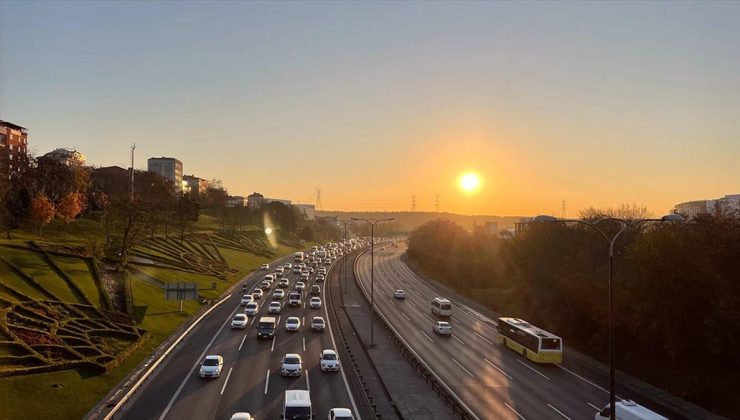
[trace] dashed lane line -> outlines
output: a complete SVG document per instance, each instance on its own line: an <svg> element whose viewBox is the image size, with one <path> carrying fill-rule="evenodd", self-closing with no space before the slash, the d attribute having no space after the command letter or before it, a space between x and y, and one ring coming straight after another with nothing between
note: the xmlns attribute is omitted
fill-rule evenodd
<svg viewBox="0 0 740 420"><path fill-rule="evenodd" d="M532 367L528 365L528 364L517 359L517 362L521 363L523 365L534 372L548 380L550 380L550 378Z"/></svg>
<svg viewBox="0 0 740 420"><path fill-rule="evenodd" d="M513 380L513 377L508 374L489 360L484 358L484 361L495 369L497 370L504 375L510 380Z"/></svg>
<svg viewBox="0 0 740 420"><path fill-rule="evenodd" d="M451 335L452 338L457 341L461 344L465 345L463 341L456 337L455 335Z"/></svg>
<svg viewBox="0 0 740 420"><path fill-rule="evenodd" d="M273 338L271 348L271 352L275 351L274 350L276 338L274 335Z"/></svg>
<svg viewBox="0 0 740 420"><path fill-rule="evenodd" d="M559 414L564 418L568 420L571 420L570 417L567 416L559 410L552 405L548 403L547 405L553 410Z"/></svg>
<svg viewBox="0 0 740 420"><path fill-rule="evenodd" d="M434 343L434 340L425 333L423 331L419 330L419 332L425 336L430 342Z"/></svg>
<svg viewBox="0 0 740 420"><path fill-rule="evenodd" d="M491 345L495 344L493 342L487 339L481 335L476 332L474 332L474 334L489 344Z"/></svg>
<svg viewBox="0 0 740 420"><path fill-rule="evenodd" d="M247 334L245 334L242 339L240 344L238 348L238 352L239 351L241 350L247 336Z"/></svg>
<svg viewBox="0 0 740 420"><path fill-rule="evenodd" d="M408 320L408 321L412 321L410 319L405 313L401 312L402 316Z"/></svg>
<svg viewBox="0 0 740 420"><path fill-rule="evenodd" d="M223 395L226 387L228 383L233 367L230 367L225 380L220 392L220 395Z"/></svg>
<svg viewBox="0 0 740 420"><path fill-rule="evenodd" d="M269 382L269 377L270 371L271 370L267 369L265 380L264 396L265 395L267 395Z"/></svg>
<svg viewBox="0 0 740 420"><path fill-rule="evenodd" d="M474 375L461 364L456 360L453 358L451 358L451 360L467 373L469 376L474 377Z"/></svg>
<svg viewBox="0 0 740 420"><path fill-rule="evenodd" d="M504 403L505 405L519 417L519 419L524 420L526 420L526 418L519 413L507 403L505 401Z"/></svg>

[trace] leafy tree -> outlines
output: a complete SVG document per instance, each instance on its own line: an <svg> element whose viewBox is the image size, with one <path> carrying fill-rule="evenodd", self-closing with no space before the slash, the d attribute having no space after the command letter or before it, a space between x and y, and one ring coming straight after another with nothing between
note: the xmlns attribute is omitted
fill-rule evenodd
<svg viewBox="0 0 740 420"><path fill-rule="evenodd" d="M39 236L42 236L42 230L43 226L51 222L55 216L56 210L54 204L44 194L40 194L33 198L31 203L30 214L33 221L37 224L39 231Z"/></svg>
<svg viewBox="0 0 740 420"><path fill-rule="evenodd" d="M183 240L187 227L198 220L199 216L199 206L191 199L190 194L182 194L177 200L177 205L175 211L175 216L178 226L181 240Z"/></svg>
<svg viewBox="0 0 740 420"><path fill-rule="evenodd" d="M63 196L56 210L56 215L64 221L65 225L64 233L65 235L65 241L69 223L80 215L85 210L86 200L85 195L79 192L70 192Z"/></svg>

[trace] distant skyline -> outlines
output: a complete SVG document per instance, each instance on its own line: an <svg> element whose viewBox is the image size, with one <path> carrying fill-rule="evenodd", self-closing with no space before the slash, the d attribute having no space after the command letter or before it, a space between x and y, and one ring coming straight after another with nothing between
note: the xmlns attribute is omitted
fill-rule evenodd
<svg viewBox="0 0 740 420"><path fill-rule="evenodd" d="M319 187L324 210L411 210L414 195L418 211L434 211L438 195L440 211L468 214L510 215L561 214L561 200L565 200L570 217L585 207L617 207L623 203L644 205L658 216L682 201L716 198L740 192L740 2L40 2L0 2L0 118L29 128L29 148L39 155L60 147L76 148L87 156L89 165L128 167L130 143L136 142L137 169L145 169L149 157L170 156L182 160L185 174L221 179L232 195L247 195L255 191L271 197L312 203ZM459 177L468 170L480 175L481 185L475 194L458 189Z"/></svg>

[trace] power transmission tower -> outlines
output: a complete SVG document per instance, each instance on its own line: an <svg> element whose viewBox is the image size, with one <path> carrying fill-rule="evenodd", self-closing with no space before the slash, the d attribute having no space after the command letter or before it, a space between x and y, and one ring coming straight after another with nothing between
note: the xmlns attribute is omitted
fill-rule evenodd
<svg viewBox="0 0 740 420"><path fill-rule="evenodd" d="M439 195L435 195L435 212L438 213L439 213Z"/></svg>
<svg viewBox="0 0 740 420"><path fill-rule="evenodd" d="M316 197L315 206L316 210L318 210L322 208L321 193L321 189L319 188L317 188L316 193Z"/></svg>
<svg viewBox="0 0 740 420"><path fill-rule="evenodd" d="M134 164L135 150L136 146L133 142L131 146L130 159L130 200L133 201L134 199Z"/></svg>
<svg viewBox="0 0 740 420"><path fill-rule="evenodd" d="M567 214L566 212L567 208L567 203L565 199L564 198L561 202L561 204L562 218L566 218Z"/></svg>
<svg viewBox="0 0 740 420"><path fill-rule="evenodd" d="M414 212L416 211L416 196L414 195L411 196L412 200L411 211Z"/></svg>

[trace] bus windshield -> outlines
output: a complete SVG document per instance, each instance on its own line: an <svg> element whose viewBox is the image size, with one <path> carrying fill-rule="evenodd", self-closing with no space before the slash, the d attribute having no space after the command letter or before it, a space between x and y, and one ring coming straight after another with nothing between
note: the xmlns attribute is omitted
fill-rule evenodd
<svg viewBox="0 0 740 420"><path fill-rule="evenodd" d="M541 341L541 349L546 350L560 350L561 346L561 342L560 339L550 338L542 338Z"/></svg>

